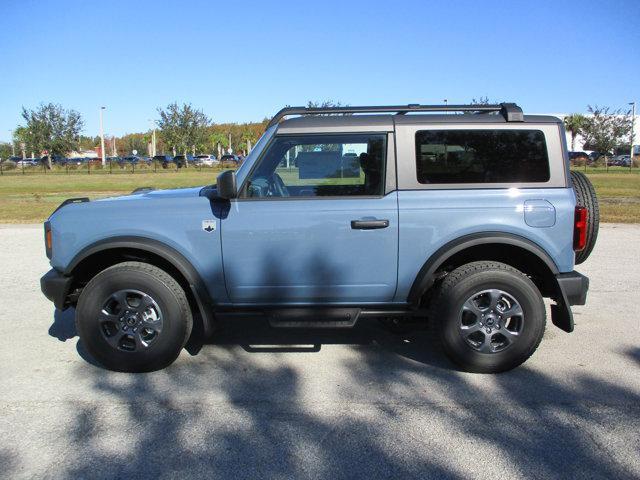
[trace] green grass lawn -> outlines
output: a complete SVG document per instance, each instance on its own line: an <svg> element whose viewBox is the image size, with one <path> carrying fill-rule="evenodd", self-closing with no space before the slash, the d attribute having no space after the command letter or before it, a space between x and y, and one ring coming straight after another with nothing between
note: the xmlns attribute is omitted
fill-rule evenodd
<svg viewBox="0 0 640 480"><path fill-rule="evenodd" d="M158 173L120 173L111 175L102 173L94 174L70 174L58 173L18 175L14 174L0 176L0 223L31 223L44 221L55 208L67 198L78 197L98 198L129 193L140 187L152 187L160 189L183 187L213 184L221 170L215 169L205 169L201 171L191 168Z"/></svg>
<svg viewBox="0 0 640 480"><path fill-rule="evenodd" d="M631 171L617 167L619 169L610 168L608 173L604 169L590 169L586 172L597 192L600 208L601 221L605 222L628 223L640 223L640 172L637 168Z"/></svg>
<svg viewBox="0 0 640 480"><path fill-rule="evenodd" d="M31 173L24 175L14 172L0 176L0 223L34 223L44 221L53 210L66 198L86 196L92 198L126 194L140 187L171 188L213 184L221 169L203 169L202 171L192 168L178 171L123 173L108 174L101 172L67 174L63 173ZM601 208L601 221L609 222L640 223L640 171L617 170L611 169L608 174L603 170L590 169L587 173L596 188ZM354 179L340 179L339 183L352 183Z"/></svg>

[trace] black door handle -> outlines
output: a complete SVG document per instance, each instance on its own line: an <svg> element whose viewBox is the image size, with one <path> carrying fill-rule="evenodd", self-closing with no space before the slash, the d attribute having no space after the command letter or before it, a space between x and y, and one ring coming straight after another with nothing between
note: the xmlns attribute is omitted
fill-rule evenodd
<svg viewBox="0 0 640 480"><path fill-rule="evenodd" d="M389 220L351 220L351 229L359 229L368 230L386 228L389 226Z"/></svg>

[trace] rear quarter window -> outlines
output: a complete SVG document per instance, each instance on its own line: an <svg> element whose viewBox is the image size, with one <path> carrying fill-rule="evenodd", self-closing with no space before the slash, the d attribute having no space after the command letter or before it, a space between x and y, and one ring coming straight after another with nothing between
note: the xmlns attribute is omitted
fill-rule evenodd
<svg viewBox="0 0 640 480"><path fill-rule="evenodd" d="M543 183L549 181L550 176L549 161L545 137L542 131L518 129L510 130L478 130L423 130L416 132L416 155L417 181L422 184L506 183Z"/></svg>

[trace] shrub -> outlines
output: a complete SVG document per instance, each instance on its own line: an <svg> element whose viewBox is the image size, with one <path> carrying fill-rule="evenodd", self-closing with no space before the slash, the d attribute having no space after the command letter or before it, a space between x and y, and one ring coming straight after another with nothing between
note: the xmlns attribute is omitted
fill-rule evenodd
<svg viewBox="0 0 640 480"><path fill-rule="evenodd" d="M593 164L594 167L606 167L605 158L604 156L600 156Z"/></svg>
<svg viewBox="0 0 640 480"><path fill-rule="evenodd" d="M16 163L13 161L9 160L5 160L1 162L2 168L4 170L12 170L16 168Z"/></svg>

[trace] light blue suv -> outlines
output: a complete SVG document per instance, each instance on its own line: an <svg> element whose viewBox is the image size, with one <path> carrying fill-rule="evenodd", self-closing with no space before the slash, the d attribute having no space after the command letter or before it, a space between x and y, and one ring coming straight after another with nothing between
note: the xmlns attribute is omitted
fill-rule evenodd
<svg viewBox="0 0 640 480"><path fill-rule="evenodd" d="M570 172L563 125L556 117L523 115L518 105L489 105L287 108L279 111L239 170L221 173L216 185L164 191L143 189L126 196L99 200L69 199L45 223L46 250L53 268L41 280L42 291L60 309L75 306L78 333L87 350L106 368L125 371L150 371L170 365L191 337L212 335L219 312L266 316L273 327L348 328L365 319L421 317L431 321L447 355L465 371L500 372L521 364L535 351L544 334L546 313L543 297L552 298L551 322L568 333L574 329L570 305L585 303L589 279L574 271L574 264L585 260L594 246L598 225L597 199L586 176Z"/></svg>

